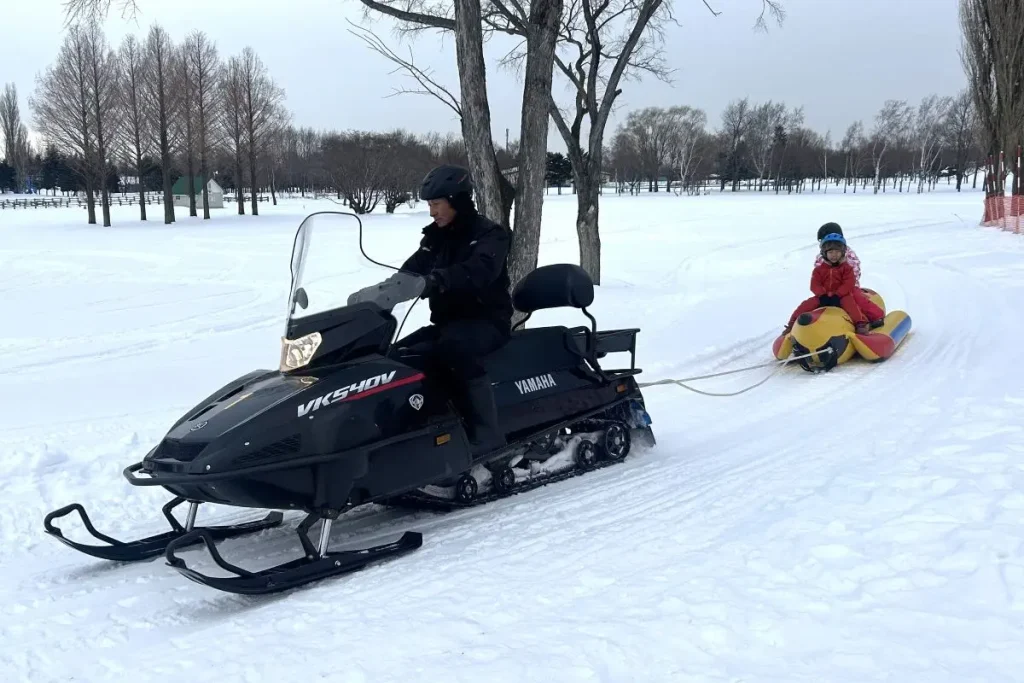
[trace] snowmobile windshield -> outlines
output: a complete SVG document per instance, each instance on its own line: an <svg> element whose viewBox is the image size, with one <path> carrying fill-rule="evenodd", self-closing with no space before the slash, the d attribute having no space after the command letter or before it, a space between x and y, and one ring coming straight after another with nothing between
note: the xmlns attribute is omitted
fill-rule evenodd
<svg viewBox="0 0 1024 683"><path fill-rule="evenodd" d="M357 303L372 302L400 316L401 312L392 310L401 303L416 301L426 284L419 275L400 270L400 266L418 247L421 234L416 225L398 216L372 216L363 221L353 214L341 212L317 212L306 217L295 234L291 262L291 282L286 329L294 322Z"/></svg>

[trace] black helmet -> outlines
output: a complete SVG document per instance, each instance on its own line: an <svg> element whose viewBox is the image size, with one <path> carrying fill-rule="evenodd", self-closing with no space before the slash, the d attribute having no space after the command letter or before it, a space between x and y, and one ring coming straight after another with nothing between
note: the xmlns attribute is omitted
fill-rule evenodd
<svg viewBox="0 0 1024 683"><path fill-rule="evenodd" d="M842 228L836 222L829 222L819 227L817 234L817 240L820 242L827 235L832 234L836 234L843 236Z"/></svg>
<svg viewBox="0 0 1024 683"><path fill-rule="evenodd" d="M451 199L461 194L471 196L473 191L473 185L469 170L463 167L454 165L441 165L430 171L423 179L420 191L420 198L427 201L440 198Z"/></svg>

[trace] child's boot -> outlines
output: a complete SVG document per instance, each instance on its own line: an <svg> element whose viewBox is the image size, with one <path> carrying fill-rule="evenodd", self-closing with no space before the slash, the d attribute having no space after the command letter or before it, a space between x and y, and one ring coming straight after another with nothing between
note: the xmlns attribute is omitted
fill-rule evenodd
<svg viewBox="0 0 1024 683"><path fill-rule="evenodd" d="M870 331L869 323L865 321L856 323L855 328L855 332L858 334L866 334Z"/></svg>

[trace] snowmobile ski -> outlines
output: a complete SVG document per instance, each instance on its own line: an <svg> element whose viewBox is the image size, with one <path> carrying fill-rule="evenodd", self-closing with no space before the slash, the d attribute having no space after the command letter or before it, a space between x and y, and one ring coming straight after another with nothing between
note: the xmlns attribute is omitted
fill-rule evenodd
<svg viewBox="0 0 1024 683"><path fill-rule="evenodd" d="M45 531L73 549L96 558L121 562L133 562L146 560L164 554L170 543L197 531L201 531L212 539L221 540L250 534L280 525L283 519L282 512L271 512L264 519L240 524L208 527L193 527L198 503L191 502L187 520L184 526L174 517L172 510L186 500L181 497L176 497L162 507L162 512L172 527L171 531L131 541L121 541L100 532L94 526L81 503L73 503L48 513L44 519ZM87 531L95 538L109 545L90 545L68 539L53 521L77 511ZM194 538L189 544L199 541Z"/></svg>
<svg viewBox="0 0 1024 683"><path fill-rule="evenodd" d="M332 520L324 518L318 546L313 546L308 536L308 529L320 518L310 514L297 529L306 556L254 572L225 561L215 546L215 538L204 529L198 529L168 543L165 555L168 564L188 579L216 590L245 595L266 595L288 590L320 580L357 571L371 564L396 557L420 548L422 544L422 533L405 531L398 540L386 544L360 549L336 551L328 551L328 544ZM188 567L184 560L175 555L175 550L202 541L216 565L235 576L223 577L206 575Z"/></svg>

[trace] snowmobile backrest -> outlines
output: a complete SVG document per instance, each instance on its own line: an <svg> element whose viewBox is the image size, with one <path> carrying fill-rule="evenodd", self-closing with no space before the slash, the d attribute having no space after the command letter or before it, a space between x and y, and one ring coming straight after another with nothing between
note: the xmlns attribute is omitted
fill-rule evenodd
<svg viewBox="0 0 1024 683"><path fill-rule="evenodd" d="M512 297L514 306L518 311L529 314L539 310L563 307L571 307L584 309L594 302L594 288L593 281L583 268L574 264L552 264L537 268L525 276L515 287Z"/></svg>

